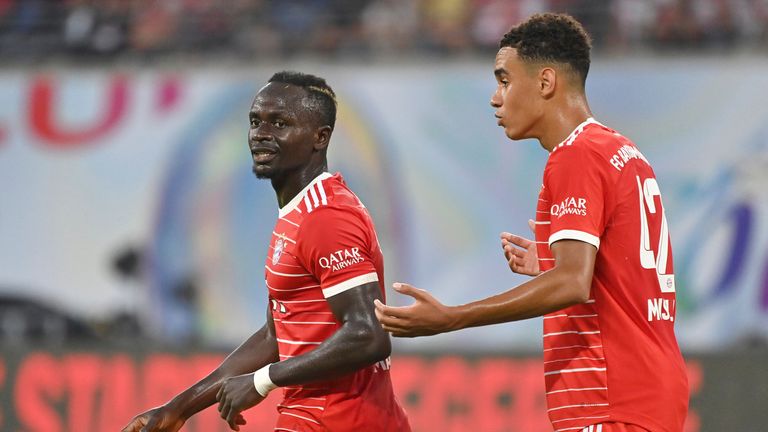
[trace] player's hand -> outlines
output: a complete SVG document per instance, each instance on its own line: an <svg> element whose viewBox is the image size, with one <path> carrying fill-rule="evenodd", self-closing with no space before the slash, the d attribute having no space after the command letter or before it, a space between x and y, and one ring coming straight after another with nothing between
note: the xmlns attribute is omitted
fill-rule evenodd
<svg viewBox="0 0 768 432"><path fill-rule="evenodd" d="M220 389L217 394L218 408L220 415L229 425L230 429L235 431L239 431L239 426L246 423L244 417L239 413L258 404L265 399L257 392L253 382L253 373L236 376L226 379L222 384Z"/></svg>
<svg viewBox="0 0 768 432"><path fill-rule="evenodd" d="M511 270L516 273L531 276L536 276L540 273L536 243L528 239L504 231L501 235L501 243L505 257ZM528 223L532 232L535 227L533 220L529 220Z"/></svg>
<svg viewBox="0 0 768 432"><path fill-rule="evenodd" d="M442 304L433 297L427 291L413 287L407 284L396 283L392 285L396 291L414 298L415 302L409 306L399 307L387 306L378 300L374 300L376 317L380 322L384 330L397 337L412 337L433 335L453 330L457 320L452 313L452 309Z"/></svg>
<svg viewBox="0 0 768 432"><path fill-rule="evenodd" d="M181 429L186 420L182 415L165 406L161 406L149 410L136 416L123 428L121 432L175 432Z"/></svg>

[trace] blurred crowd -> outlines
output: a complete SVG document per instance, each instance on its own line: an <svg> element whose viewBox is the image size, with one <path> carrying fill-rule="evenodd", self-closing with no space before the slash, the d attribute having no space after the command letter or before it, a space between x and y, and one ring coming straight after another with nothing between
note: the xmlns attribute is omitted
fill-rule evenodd
<svg viewBox="0 0 768 432"><path fill-rule="evenodd" d="M93 58L100 59L119 57L158 58L168 54L181 55L220 54L252 60L254 56L287 56L313 54L324 56L458 54L495 49L501 35L514 23L537 11L567 11L583 22L594 38L596 49L615 52L642 49L726 50L735 47L763 48L768 40L768 0L0 0L0 54L5 59Z"/></svg>

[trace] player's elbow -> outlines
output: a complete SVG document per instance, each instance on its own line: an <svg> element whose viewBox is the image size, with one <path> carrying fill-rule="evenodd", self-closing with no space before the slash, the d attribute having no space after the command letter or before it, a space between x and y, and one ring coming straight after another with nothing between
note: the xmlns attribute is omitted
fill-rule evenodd
<svg viewBox="0 0 768 432"><path fill-rule="evenodd" d="M586 303L590 298L590 284L581 284L574 288L573 299L574 304L579 304Z"/></svg>
<svg viewBox="0 0 768 432"><path fill-rule="evenodd" d="M368 343L367 342L366 357L367 363L375 363L383 360L387 358L391 355L391 343L388 334L382 331L376 331L381 329L380 328L371 332Z"/></svg>
<svg viewBox="0 0 768 432"><path fill-rule="evenodd" d="M585 276L577 276L570 279L567 283L568 289L569 303L574 304L572 305L585 303L590 299L591 289L591 276L589 279Z"/></svg>
<svg viewBox="0 0 768 432"><path fill-rule="evenodd" d="M357 347L356 351L358 354L360 363L366 364L372 364L385 359L391 355L391 343L388 334L382 330L380 326L373 327L367 326L357 329L356 334Z"/></svg>
<svg viewBox="0 0 768 432"><path fill-rule="evenodd" d="M557 293L558 292L563 307L568 307L573 305L585 303L590 299L591 289L591 274L583 274L577 271L568 271L565 269L561 269L558 273L559 277Z"/></svg>

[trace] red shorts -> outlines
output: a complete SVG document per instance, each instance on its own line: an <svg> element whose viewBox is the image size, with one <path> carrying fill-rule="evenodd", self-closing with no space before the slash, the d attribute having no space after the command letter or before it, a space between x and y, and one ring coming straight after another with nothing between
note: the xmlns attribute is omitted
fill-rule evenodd
<svg viewBox="0 0 768 432"><path fill-rule="evenodd" d="M649 432L648 430L636 425L624 423L612 422L607 422L589 426L582 429L581 432Z"/></svg>

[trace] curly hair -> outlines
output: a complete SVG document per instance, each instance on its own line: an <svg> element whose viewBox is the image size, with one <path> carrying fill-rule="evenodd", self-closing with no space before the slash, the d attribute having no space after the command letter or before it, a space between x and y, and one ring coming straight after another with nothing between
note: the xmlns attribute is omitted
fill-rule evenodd
<svg viewBox="0 0 768 432"><path fill-rule="evenodd" d="M581 24L568 14L543 13L533 15L525 21L513 27L502 38L500 42L500 48L508 47L516 49L518 57L524 62L537 63L555 63L567 66L579 79L584 86L590 65L590 59L591 39Z"/></svg>
<svg viewBox="0 0 768 432"><path fill-rule="evenodd" d="M317 114L324 125L328 125L333 129L335 125L337 107L336 94L324 79L314 75L291 71L282 71L274 74L268 81L294 85L305 89L308 95L304 103L305 107Z"/></svg>

